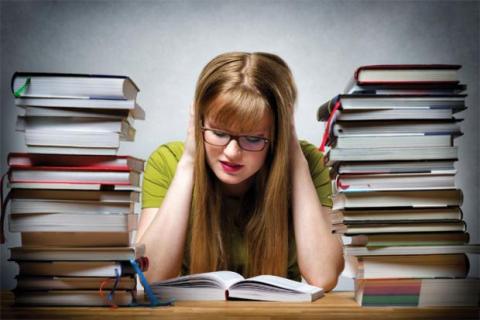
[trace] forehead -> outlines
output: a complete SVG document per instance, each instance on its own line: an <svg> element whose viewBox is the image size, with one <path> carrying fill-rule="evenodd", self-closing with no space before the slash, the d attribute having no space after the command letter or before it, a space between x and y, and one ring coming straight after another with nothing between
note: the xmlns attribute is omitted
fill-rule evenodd
<svg viewBox="0 0 480 320"><path fill-rule="evenodd" d="M234 133L251 133L255 131L273 130L274 123L272 111L265 98L256 92L246 89L242 87L227 91L217 96L200 107L200 112L202 119L218 129L222 129Z"/></svg>
<svg viewBox="0 0 480 320"><path fill-rule="evenodd" d="M272 114L268 112L254 122L250 123L246 125L240 120L237 122L233 122L229 121L228 123L224 122L220 122L213 117L209 117L205 119L205 125L218 129L232 133L241 134L263 134L267 135L272 131L273 123Z"/></svg>

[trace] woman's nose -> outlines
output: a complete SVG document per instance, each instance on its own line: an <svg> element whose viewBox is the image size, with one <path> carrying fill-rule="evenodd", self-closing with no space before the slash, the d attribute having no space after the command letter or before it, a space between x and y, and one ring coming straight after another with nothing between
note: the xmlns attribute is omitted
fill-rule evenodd
<svg viewBox="0 0 480 320"><path fill-rule="evenodd" d="M224 151L223 151L226 156L231 159L236 158L241 155L242 150L239 145L237 140L233 139L224 147Z"/></svg>

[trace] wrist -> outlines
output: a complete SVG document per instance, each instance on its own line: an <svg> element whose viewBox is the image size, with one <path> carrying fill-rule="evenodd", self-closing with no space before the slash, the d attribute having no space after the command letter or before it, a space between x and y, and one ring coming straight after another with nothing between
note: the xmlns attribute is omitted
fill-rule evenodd
<svg viewBox="0 0 480 320"><path fill-rule="evenodd" d="M177 166L179 169L186 170L192 169L193 171L195 161L194 157L191 156L185 153L181 156Z"/></svg>

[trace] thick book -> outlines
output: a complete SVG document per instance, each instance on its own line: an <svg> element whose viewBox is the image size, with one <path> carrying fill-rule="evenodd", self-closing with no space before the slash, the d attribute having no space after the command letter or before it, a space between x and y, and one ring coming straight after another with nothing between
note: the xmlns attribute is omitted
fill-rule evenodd
<svg viewBox="0 0 480 320"><path fill-rule="evenodd" d="M335 118L338 121L365 121L374 120L378 121L397 120L441 120L462 119L462 115L457 115L458 112L465 110L465 108L457 108L453 107L443 108L429 108L418 107L414 108L387 108L379 110L345 110L339 111Z"/></svg>
<svg viewBox="0 0 480 320"><path fill-rule="evenodd" d="M140 208L133 202L112 202L73 200L64 200L33 198L10 198L10 214L32 214L53 213L76 214L82 213L85 214L140 214Z"/></svg>
<svg viewBox="0 0 480 320"><path fill-rule="evenodd" d="M14 103L19 107L43 107L79 110L84 109L90 110L94 109L107 110L115 110L116 113L122 113L126 111L130 113L135 119L145 119L145 110L133 100L118 100L96 99L65 99L57 98L53 99L49 98L17 98Z"/></svg>
<svg viewBox="0 0 480 320"><path fill-rule="evenodd" d="M445 84L455 84L459 82L458 72L461 67L460 65L442 64L386 64L384 65L366 65L358 67L355 71L351 82L361 85L366 84L423 84L427 83L440 85Z"/></svg>
<svg viewBox="0 0 480 320"><path fill-rule="evenodd" d="M276 276L268 275L263 275L246 279L238 273L227 271L212 272L183 276L176 278L159 282L153 283L152 288L155 294L161 298L173 298L177 300L215 300L240 299L270 301L297 302L312 302L323 296L323 289L303 283Z"/></svg>
<svg viewBox="0 0 480 320"><path fill-rule="evenodd" d="M366 234L342 237L345 245L373 247L398 246L426 246L449 245L461 245L469 243L469 234L466 232L442 232L420 233L413 233L398 233L394 234L390 233L376 234Z"/></svg>
<svg viewBox="0 0 480 320"><path fill-rule="evenodd" d="M22 246L44 246L55 247L60 244L64 247L126 247L134 245L135 237L135 231L127 232L89 232L21 232L21 242Z"/></svg>
<svg viewBox="0 0 480 320"><path fill-rule="evenodd" d="M408 135L461 135L460 121L456 120L411 120L407 121L397 120L393 120L389 121L338 121L333 124L330 134L334 136L341 136L345 135L356 136L373 136L380 135L385 136Z"/></svg>
<svg viewBox="0 0 480 320"><path fill-rule="evenodd" d="M390 279L395 278L399 279L416 278L465 278L469 270L469 261L467 255L463 254L432 254L428 255L401 255L379 256L345 256L346 263L343 275L358 279Z"/></svg>
<svg viewBox="0 0 480 320"><path fill-rule="evenodd" d="M44 189L52 191L53 190L80 190L103 191L128 191L137 193L141 192L141 188L135 186L125 185L113 185L91 184L80 184L58 183L44 183L30 182L28 183L8 183L9 187L13 189L32 190Z"/></svg>
<svg viewBox="0 0 480 320"><path fill-rule="evenodd" d="M385 208L400 207L407 208L461 206L463 199L463 192L459 189L454 189L450 190L418 190L396 191L369 191L351 192L345 191L337 193L334 197L332 210L354 209L367 208Z"/></svg>
<svg viewBox="0 0 480 320"><path fill-rule="evenodd" d="M117 274L122 276L129 275L134 275L134 270L129 262L103 261L18 261L17 263L19 267L19 275L24 276L36 276L87 277L100 277L104 278L109 277L116 277Z"/></svg>
<svg viewBox="0 0 480 320"><path fill-rule="evenodd" d="M453 174L457 172L454 164L454 160L431 160L429 161L377 161L373 162L369 161L361 162L342 162L331 168L331 176L334 177L338 174L365 174L398 173L430 173Z"/></svg>
<svg viewBox="0 0 480 320"><path fill-rule="evenodd" d="M98 290L59 290L25 291L17 290L13 291L14 295L14 301L15 305L24 306L110 306L113 304L119 306L131 306L135 301L135 290L115 290L115 291L110 302L108 301L107 296L109 292L105 292L102 297Z"/></svg>
<svg viewBox="0 0 480 320"><path fill-rule="evenodd" d="M394 148L413 148L450 147L454 146L454 138L457 136L443 135L398 135L396 136L340 136L333 139L330 144L331 148L348 149Z"/></svg>
<svg viewBox="0 0 480 320"><path fill-rule="evenodd" d="M125 76L109 75L77 74L55 73L17 72L12 77L11 86L11 90L15 97L61 98L82 99L100 99L123 100L135 100L139 89L131 79Z"/></svg>
<svg viewBox="0 0 480 320"><path fill-rule="evenodd" d="M137 105L136 109L111 109L89 108L77 108L59 107L37 106L25 106L17 105L17 116L30 117L55 117L59 118L76 117L91 118L120 119L124 119L133 125L136 119L144 120L145 113L141 107Z"/></svg>
<svg viewBox="0 0 480 320"><path fill-rule="evenodd" d="M433 96L438 95L461 94L467 90L467 85L459 83L390 83L378 84L372 83L368 84L358 84L351 80L345 88L343 92L346 94L366 94L373 95L371 94L388 95L431 95Z"/></svg>
<svg viewBox="0 0 480 320"><path fill-rule="evenodd" d="M67 120L70 118L91 118L92 120L97 119L95 120L101 119L119 121L126 121L130 126L134 127L135 123L135 119L131 113L127 110L123 110L119 112L115 110L93 109L84 110L59 108L37 107L17 107L17 118L26 119L37 118L55 118L61 120Z"/></svg>
<svg viewBox="0 0 480 320"><path fill-rule="evenodd" d="M406 222L426 221L445 220L461 220L463 217L460 207L439 207L435 208L405 208L401 209L391 208L383 209L385 208L344 210L332 210L331 219L332 224L361 222L370 223L387 222L391 221Z"/></svg>
<svg viewBox="0 0 480 320"><path fill-rule="evenodd" d="M145 250L144 245L133 247L93 247L89 248L85 247L50 247L30 246L14 247L10 249L10 260L17 261L76 261L80 260L89 261L127 261L131 259L137 259L144 256Z"/></svg>
<svg viewBox="0 0 480 320"><path fill-rule="evenodd" d="M89 186L88 187L89 189L84 190L75 188L67 189L50 189L51 185L46 186L41 184L36 184L28 188L28 186L23 186L26 188L18 188L20 184L11 184L12 189L11 194L12 199L42 199L46 201L50 200L81 201L91 201L105 203L114 203L116 204L121 203L128 204L140 201L140 194L136 191L107 189L101 189L97 190Z"/></svg>
<svg viewBox="0 0 480 320"><path fill-rule="evenodd" d="M110 170L106 171L94 170L72 170L57 168L45 168L31 167L29 168L14 168L9 171L8 178L11 183L58 183L81 184L121 185L140 186L140 179L141 173L130 171L114 171Z"/></svg>
<svg viewBox="0 0 480 320"><path fill-rule="evenodd" d="M459 220L461 221L430 221L402 222L356 223L344 223L334 224L332 227L334 233L347 235L368 234L391 233L423 232L466 232L466 222Z"/></svg>
<svg viewBox="0 0 480 320"><path fill-rule="evenodd" d="M454 146L450 147L432 147L428 148L420 147L413 147L397 148L393 147L389 148L366 148L361 150L361 152L356 148L333 148L329 150L324 157L324 161L327 166L333 166L340 162L352 162L357 161L361 162L366 161L410 161L433 160L458 160L458 147Z"/></svg>
<svg viewBox="0 0 480 320"><path fill-rule="evenodd" d="M331 112L335 112L334 119L341 120L373 120L438 119L451 119L455 113L462 111L466 109L465 102L466 95L445 95L441 96L421 95L369 95L365 94L359 95L354 94L352 95L340 95L321 105L317 110L317 121L326 121L332 116Z"/></svg>
<svg viewBox="0 0 480 320"><path fill-rule="evenodd" d="M71 135L61 140L68 140L68 142L65 142L67 146L62 145L58 146L58 140L52 136L49 137L54 140L43 140L46 136L42 134L41 142L36 137L28 142L33 144L27 144L27 151L31 153L54 154L88 155L116 155L118 151L120 140L124 140L114 133L113 136L107 137L108 142L106 143L110 146L90 147L89 146L92 140L79 135L71 136ZM82 146L71 146L71 144L77 145L77 144ZM80 137L80 141L76 139ZM69 140L71 137L74 140ZM94 143L98 145L98 142ZM34 145L38 143L40 145Z"/></svg>
<svg viewBox="0 0 480 320"><path fill-rule="evenodd" d="M34 153L59 154L75 154L79 155L83 154L114 155L116 154L120 145L120 141L133 141L135 133L134 131L124 135L114 132L55 132L25 131L25 143L29 152Z"/></svg>
<svg viewBox="0 0 480 320"><path fill-rule="evenodd" d="M418 255L441 254L459 254L463 253L472 254L480 254L480 245L470 244L466 244L464 245L448 245L426 246L398 246L376 247L370 247L354 246L348 245L344 247L344 254L351 256L380 256L403 255Z"/></svg>
<svg viewBox="0 0 480 320"><path fill-rule="evenodd" d="M355 279L355 298L359 305L368 307L397 306L422 307L437 307L441 306L462 307L474 307L480 305L480 279L476 278L467 278L463 279Z"/></svg>
<svg viewBox="0 0 480 320"><path fill-rule="evenodd" d="M19 275L16 279L17 282L16 289L20 291L36 291L59 290L98 290L103 285L103 290L112 290L115 284L114 280L105 282L105 277L86 277L84 276L80 277L58 276L27 276ZM117 285L115 286L115 290L136 290L136 281L134 277L130 276L124 276L119 278Z"/></svg>
<svg viewBox="0 0 480 320"><path fill-rule="evenodd" d="M63 118L57 117L17 117L16 131L33 132L67 133L72 132L79 134L83 132L87 133L92 132L115 132L120 134L123 136L127 136L134 130L133 126L124 119L93 118L83 117L67 117Z"/></svg>
<svg viewBox="0 0 480 320"><path fill-rule="evenodd" d="M341 174L336 177L334 186L336 190L366 191L371 190L409 190L432 189L455 189L455 174L419 173L395 173L393 174Z"/></svg>
<svg viewBox="0 0 480 320"><path fill-rule="evenodd" d="M9 225L10 232L130 232L137 229L138 215L134 214L114 214L110 213L106 214L102 213L98 214L78 213L36 213L32 214L22 213L17 214L10 214Z"/></svg>

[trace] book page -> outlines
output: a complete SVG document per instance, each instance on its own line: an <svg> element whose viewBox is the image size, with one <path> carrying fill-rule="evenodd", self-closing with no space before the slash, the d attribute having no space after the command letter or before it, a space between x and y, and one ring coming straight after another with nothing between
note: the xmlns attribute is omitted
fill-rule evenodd
<svg viewBox="0 0 480 320"><path fill-rule="evenodd" d="M211 288L213 287L226 289L233 284L244 279L240 274L234 272L228 271L217 271L215 272L211 272L189 275L179 277L159 282L152 284L154 286L182 287L195 288L193 287L201 288L199 287Z"/></svg>
<svg viewBox="0 0 480 320"><path fill-rule="evenodd" d="M238 283L233 287L239 287L245 285L250 286L255 286L255 283L261 284L265 284L273 287L304 293L315 293L323 290L320 288L296 281L276 276L270 275L261 275L255 277L249 278L244 281Z"/></svg>

